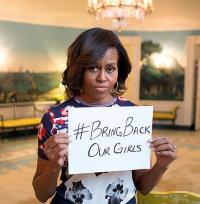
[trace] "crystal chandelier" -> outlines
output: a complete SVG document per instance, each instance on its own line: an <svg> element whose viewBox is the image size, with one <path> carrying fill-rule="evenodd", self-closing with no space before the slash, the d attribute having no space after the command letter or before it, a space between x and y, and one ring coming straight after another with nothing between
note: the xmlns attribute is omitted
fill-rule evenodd
<svg viewBox="0 0 200 204"><path fill-rule="evenodd" d="M119 30L128 25L128 21L129 22L133 19L144 20L145 15L149 14L152 12L153 8L153 0L88 0L88 9L89 13L95 16L97 20L107 19L111 19L113 27L118 29Z"/></svg>

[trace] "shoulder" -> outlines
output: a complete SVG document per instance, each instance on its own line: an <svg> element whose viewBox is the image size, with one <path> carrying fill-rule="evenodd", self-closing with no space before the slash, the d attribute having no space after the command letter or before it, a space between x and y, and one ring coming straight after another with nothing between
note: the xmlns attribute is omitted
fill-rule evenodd
<svg viewBox="0 0 200 204"><path fill-rule="evenodd" d="M69 107L73 107L77 105L75 105L76 101L73 99L75 98L71 98L59 104L49 108L45 114L44 113L44 117L53 118L62 117L66 117L68 114L68 109Z"/></svg>
<svg viewBox="0 0 200 204"><path fill-rule="evenodd" d="M116 104L120 106L136 106L136 104L120 96L121 97L117 97L117 99Z"/></svg>

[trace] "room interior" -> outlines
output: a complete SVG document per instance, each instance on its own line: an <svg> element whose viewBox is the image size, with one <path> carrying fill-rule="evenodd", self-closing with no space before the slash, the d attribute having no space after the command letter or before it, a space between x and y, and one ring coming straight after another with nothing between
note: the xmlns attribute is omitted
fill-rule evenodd
<svg viewBox="0 0 200 204"><path fill-rule="evenodd" d="M60 76L66 65L66 50L73 40L84 30L94 27L101 27L113 30L118 35L128 52L133 68L127 82L128 91L123 96L140 105L152 105L154 109L153 133L156 137L162 134L169 136L177 143L179 158L173 165L155 190L160 191L187 191L200 193L199 176L200 118L200 14L200 0L175 0L166 2L165 0L154 0L152 13L145 16L144 20L135 20L122 27L112 27L112 20L96 20L94 16L88 13L87 0L79 0L75 1L63 0L54 1L50 0L41 1L37 0L1 0L0 6L0 115L3 115L5 120L12 120L29 118L37 123L47 108L63 100L64 92L63 88L60 84ZM0 186L3 190L0 194L0 202L12 204L25 203L37 203L31 185L31 181L36 163L37 139L35 130L33 134L29 126L25 132L23 127L16 132L17 137L13 136L12 126L1 131L1 138L4 137L4 141L0 140ZM156 86L150 84L144 85L149 80L143 75L146 67L155 54L158 54L154 66L158 70L164 68L164 73L171 76L166 86L162 78ZM149 56L145 54L145 46L155 49L159 47L160 51ZM177 72L170 71L169 66L174 67ZM44 80L39 84L37 78ZM169 90L170 83L175 85ZM22 73L21 77L16 73ZM14 92L12 87L17 88ZM22 85L28 87L23 89ZM30 99L30 95L35 96ZM24 91L28 92L27 96Z"/></svg>

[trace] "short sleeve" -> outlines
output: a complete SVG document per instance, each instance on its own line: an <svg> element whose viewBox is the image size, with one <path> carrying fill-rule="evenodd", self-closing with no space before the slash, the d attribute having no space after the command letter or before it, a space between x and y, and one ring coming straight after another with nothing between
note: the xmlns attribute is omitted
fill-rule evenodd
<svg viewBox="0 0 200 204"><path fill-rule="evenodd" d="M53 127L54 121L53 119L54 117L52 112L46 112L43 116L40 123L38 130L38 156L43 159L48 160L48 159L43 150L44 150L44 144L48 138L52 136L54 134L56 134L56 130L55 132L52 127Z"/></svg>

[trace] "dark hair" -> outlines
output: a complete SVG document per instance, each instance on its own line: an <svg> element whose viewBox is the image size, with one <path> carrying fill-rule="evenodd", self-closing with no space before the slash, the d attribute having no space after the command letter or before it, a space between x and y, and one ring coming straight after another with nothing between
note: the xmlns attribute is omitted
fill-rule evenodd
<svg viewBox="0 0 200 204"><path fill-rule="evenodd" d="M94 28L87 30L80 34L71 45L68 49L67 67L63 73L62 78L62 83L66 88L66 92L68 96L76 96L80 94L83 81L83 76L85 68L89 67L94 64L103 57L108 48L115 47L118 53L118 85L113 93L115 95L121 95L125 92L126 88L125 86L125 82L131 70L131 64L126 51L116 34L109 30L104 29L100 28Z"/></svg>

